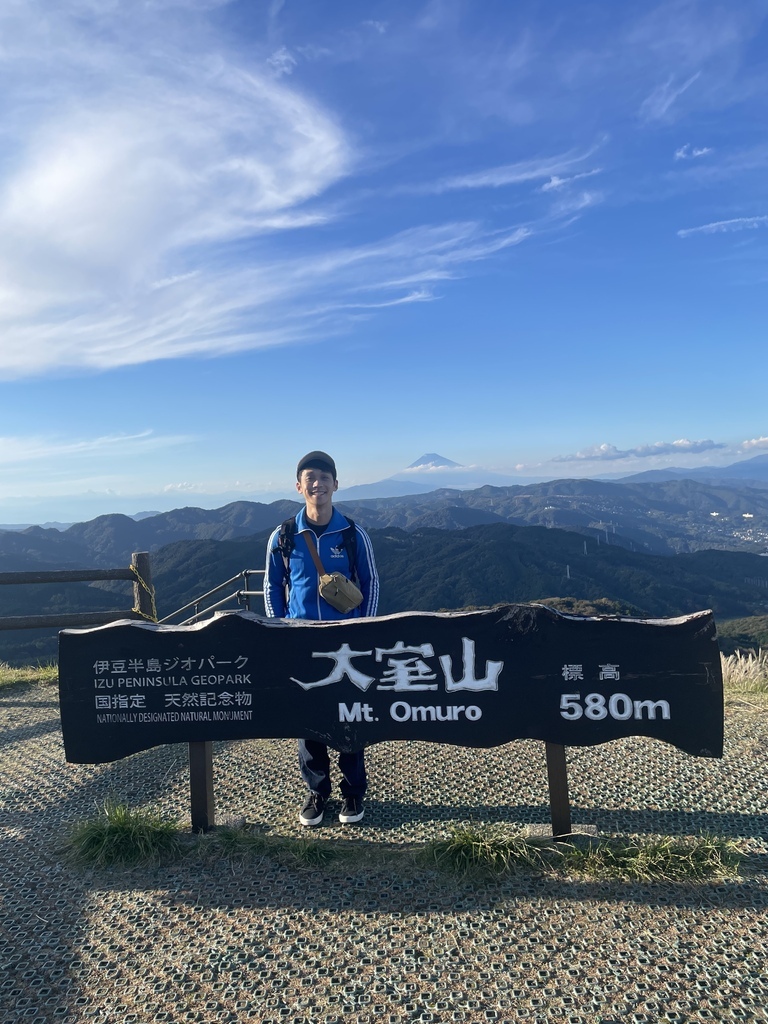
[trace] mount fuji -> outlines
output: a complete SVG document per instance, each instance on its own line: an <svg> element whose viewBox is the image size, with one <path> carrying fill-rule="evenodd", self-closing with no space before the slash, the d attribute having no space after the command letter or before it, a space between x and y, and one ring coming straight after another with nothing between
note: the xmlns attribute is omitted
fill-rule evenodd
<svg viewBox="0 0 768 1024"><path fill-rule="evenodd" d="M531 483L530 479L501 475L480 466L465 466L434 452L424 454L404 469L381 481L340 489L337 496L338 500L363 500L367 498L395 497L428 492L441 489L473 490L487 485L496 486L525 485Z"/></svg>

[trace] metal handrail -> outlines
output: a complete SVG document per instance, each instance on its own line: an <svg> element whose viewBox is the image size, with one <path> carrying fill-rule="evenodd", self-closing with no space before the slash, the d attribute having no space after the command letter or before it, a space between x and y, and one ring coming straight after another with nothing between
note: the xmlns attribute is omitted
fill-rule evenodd
<svg viewBox="0 0 768 1024"><path fill-rule="evenodd" d="M250 610L250 596L263 596L263 590L256 591L248 589L248 578L253 575L263 575L265 570L258 570L246 569L204 594L194 599L158 621L161 625L166 623L194 607L194 614L176 625L189 625L211 614L217 609L236 599L238 604ZM218 594L225 588L230 586L238 580L242 580L244 586L204 609L200 609L201 603Z"/></svg>

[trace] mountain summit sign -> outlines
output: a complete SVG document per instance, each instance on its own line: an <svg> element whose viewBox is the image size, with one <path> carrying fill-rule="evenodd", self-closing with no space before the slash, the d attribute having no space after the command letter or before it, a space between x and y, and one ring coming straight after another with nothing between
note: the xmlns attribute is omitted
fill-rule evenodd
<svg viewBox="0 0 768 1024"><path fill-rule="evenodd" d="M644 620L563 615L545 606L511 605L470 613L412 613L328 623L270 619L246 612L221 613L195 626L164 626L130 620L90 629L61 631L59 645L60 703L66 758L75 763L105 763L160 744L250 738L310 737L350 752L386 740L422 740L484 748L524 737L565 745L587 746L637 734L663 740L695 756L722 757L723 719L721 666L712 613L702 612L675 619Z"/></svg>

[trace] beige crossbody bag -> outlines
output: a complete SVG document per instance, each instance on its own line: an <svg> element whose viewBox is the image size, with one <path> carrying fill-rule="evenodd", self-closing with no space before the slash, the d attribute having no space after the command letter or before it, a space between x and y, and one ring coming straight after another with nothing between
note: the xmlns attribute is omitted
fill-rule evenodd
<svg viewBox="0 0 768 1024"><path fill-rule="evenodd" d="M318 588L320 596L335 609L343 613L349 612L360 605L363 600L363 594L355 584L339 572L327 573L320 559L314 536L310 531L302 531L305 540L318 572L319 579Z"/></svg>

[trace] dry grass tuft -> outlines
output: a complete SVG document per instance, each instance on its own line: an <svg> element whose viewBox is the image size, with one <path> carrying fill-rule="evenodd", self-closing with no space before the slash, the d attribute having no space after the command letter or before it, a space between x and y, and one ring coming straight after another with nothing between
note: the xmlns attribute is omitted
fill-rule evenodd
<svg viewBox="0 0 768 1024"><path fill-rule="evenodd" d="M721 655L723 674L724 687L727 693L749 694L768 693L768 650L760 649L745 653L738 651L734 654L729 656Z"/></svg>

